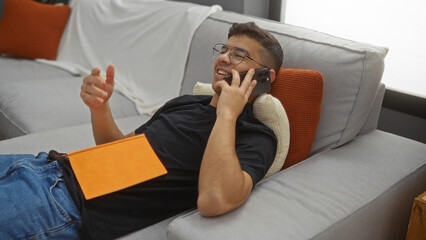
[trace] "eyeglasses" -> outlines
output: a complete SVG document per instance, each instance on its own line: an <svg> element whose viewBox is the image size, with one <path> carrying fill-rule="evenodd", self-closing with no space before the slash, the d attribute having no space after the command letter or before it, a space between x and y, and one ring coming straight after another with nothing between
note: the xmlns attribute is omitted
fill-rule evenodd
<svg viewBox="0 0 426 240"><path fill-rule="evenodd" d="M244 49L236 47L230 47L224 44L220 43L217 43L213 48L213 56L216 60L220 55L225 54L229 51L230 51L229 56L229 58L232 64L236 65L240 64L245 60L243 59L247 58L253 61L263 67L268 68L268 67L258 62L249 56L248 57L248 52Z"/></svg>

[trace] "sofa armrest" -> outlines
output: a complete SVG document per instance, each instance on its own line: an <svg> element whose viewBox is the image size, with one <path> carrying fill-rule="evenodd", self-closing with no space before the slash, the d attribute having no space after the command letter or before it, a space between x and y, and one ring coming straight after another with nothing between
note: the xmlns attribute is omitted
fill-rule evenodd
<svg viewBox="0 0 426 240"><path fill-rule="evenodd" d="M374 130L377 129L380 114L384 96L385 92L385 84L381 83L380 83L379 87L378 87L374 101L370 111L367 119L359 134L357 135L362 135Z"/></svg>
<svg viewBox="0 0 426 240"><path fill-rule="evenodd" d="M173 240L210 239L336 239L398 239L405 234L413 198L423 191L426 178L426 149L424 144L377 130L364 135L341 147L316 155L273 176L257 185L248 201L241 207L225 215L214 218L203 218L197 210L175 219L168 227L168 238Z"/></svg>

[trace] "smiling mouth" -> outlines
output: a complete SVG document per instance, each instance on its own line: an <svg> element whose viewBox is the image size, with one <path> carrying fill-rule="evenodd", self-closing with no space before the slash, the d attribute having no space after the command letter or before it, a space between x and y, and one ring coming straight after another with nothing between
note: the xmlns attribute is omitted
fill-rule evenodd
<svg viewBox="0 0 426 240"><path fill-rule="evenodd" d="M231 75L231 73L226 72L222 70L217 70L216 74L217 72L217 74L225 77Z"/></svg>

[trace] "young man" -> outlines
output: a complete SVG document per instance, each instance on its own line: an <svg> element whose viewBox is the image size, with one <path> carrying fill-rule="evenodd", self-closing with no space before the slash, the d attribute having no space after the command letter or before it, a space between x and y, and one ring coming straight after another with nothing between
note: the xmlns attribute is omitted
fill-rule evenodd
<svg viewBox="0 0 426 240"><path fill-rule="evenodd" d="M106 79L101 78L99 68L93 69L91 75L84 78L81 88L81 98L91 111L93 133L97 145L144 133L153 149L168 171L167 174L117 192L85 201L68 161L52 153L48 158L49 166L60 163L60 169L54 173L50 183L43 187L50 186L50 192L54 199L45 209L37 211L49 212L53 208L58 209L65 221L53 220L56 228L42 231L37 229L53 228L49 225L44 225L23 236L19 231L24 231L25 226L13 235L0 227L0 237L29 237L38 234L53 238L58 231L66 229L69 233L60 237L90 239L111 239L153 224L191 208L197 207L203 216L212 217L224 214L242 205L248 198L254 186L266 173L275 158L277 140L273 132L253 117L251 103L255 97L249 97L257 81L251 81L255 69L269 67L272 81L282 64L282 50L277 40L267 32L261 29L253 23L235 24L230 28L226 44L217 44L214 49L218 56L214 64L212 88L216 91L214 96L180 96L166 103L151 119L133 132L123 135L116 125L112 117L108 102L114 87L114 66L110 65L107 69ZM34 168L46 168L46 154L42 153L32 161L36 163ZM42 215L37 221L46 222L53 213L41 214L34 210L34 215ZM244 79L240 79L238 72L249 71ZM232 81L229 85L223 77L232 74ZM8 220L0 214L0 226ZM0 201L1 206L9 206L1 201L7 201L3 197ZM22 225L31 225L32 221L25 221ZM14 214L15 210L11 209L5 214ZM25 158L21 154L14 158ZM8 200L18 202L15 197Z"/></svg>

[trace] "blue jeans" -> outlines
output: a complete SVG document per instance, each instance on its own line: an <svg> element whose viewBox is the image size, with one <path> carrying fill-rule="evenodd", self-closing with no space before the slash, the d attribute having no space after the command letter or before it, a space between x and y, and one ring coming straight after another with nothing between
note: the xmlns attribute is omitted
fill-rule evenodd
<svg viewBox="0 0 426 240"><path fill-rule="evenodd" d="M0 239L78 239L81 222L81 216L70 195L64 183L62 171L60 166L56 161L50 162L47 159L47 153L40 152L38 156L30 155L0 155Z"/></svg>

